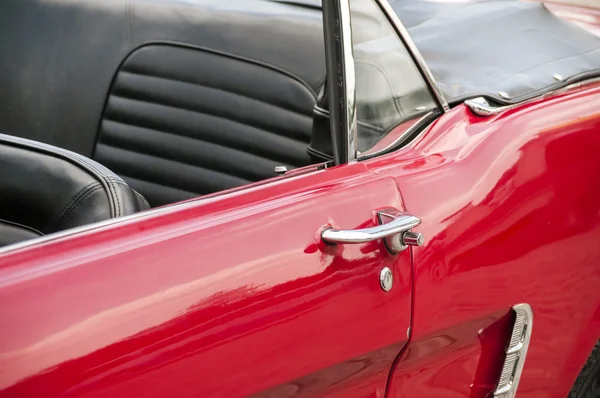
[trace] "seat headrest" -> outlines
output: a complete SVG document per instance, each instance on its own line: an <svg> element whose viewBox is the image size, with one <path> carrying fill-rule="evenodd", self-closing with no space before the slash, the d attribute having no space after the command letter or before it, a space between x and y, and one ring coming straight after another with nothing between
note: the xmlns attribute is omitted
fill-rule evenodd
<svg viewBox="0 0 600 398"><path fill-rule="evenodd" d="M0 134L0 225L0 241L3 235L13 235L5 238L5 244L17 240L16 235L35 233L41 235L112 218L128 215L149 208L147 201L139 194L132 189L118 176L97 162L73 152L35 141L7 135Z"/></svg>

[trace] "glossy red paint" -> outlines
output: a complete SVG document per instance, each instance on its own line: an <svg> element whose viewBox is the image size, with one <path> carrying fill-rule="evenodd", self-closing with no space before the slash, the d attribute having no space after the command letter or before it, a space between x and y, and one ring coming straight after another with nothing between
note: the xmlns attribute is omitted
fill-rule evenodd
<svg viewBox="0 0 600 398"><path fill-rule="evenodd" d="M544 1L544 3L549 10L562 19L573 22L592 33L600 37L600 3L597 3L595 8L591 8L592 2L590 1L582 3L590 6L577 5L577 1L572 4L565 4L565 2L555 1Z"/></svg>
<svg viewBox="0 0 600 398"><path fill-rule="evenodd" d="M475 397L481 394L473 380L485 380L493 370L489 355L482 351L481 333L508 312L512 305L526 301L532 306L534 315L532 339L518 393L519 398L565 398L600 333L600 184L600 84L587 84L488 118L477 117L465 106L458 106L440 119L408 148L365 163L377 174L393 176L398 182L408 212L422 218L422 224L415 229L425 235L427 244L414 250L414 314L411 338L408 347L397 363L390 379L387 397Z"/></svg>
<svg viewBox="0 0 600 398"><path fill-rule="evenodd" d="M404 208L394 178L375 175L360 163L285 179L220 196L169 207L127 221L48 241L42 244L5 253L0 259L0 396L118 397L123 396L163 397L167 396L238 397L255 394L262 397L315 396L382 397L393 362L407 341L411 306L411 281L410 250L392 257L380 242L332 247L319 244L318 230L327 223L340 228L371 227L374 209L384 207ZM396 286L387 294L379 287L379 272L385 265L393 269Z"/></svg>
<svg viewBox="0 0 600 398"><path fill-rule="evenodd" d="M600 187L600 84L590 84L487 118L479 118L461 105L442 117L406 149L361 163L274 179L261 184L165 208L127 220L0 254L0 397L44 396L85 397L153 396L366 397L483 397L493 389L510 323L510 306L524 301L534 310L533 334L518 397L564 398L600 333ZM328 247L319 243L317 231L326 223L343 229L373 225L373 210L387 206L405 208L422 219L426 245L413 251L414 275L411 270L409 250L398 256L388 255L381 243ZM384 265L393 268L397 284L386 294L378 286L378 273ZM413 322L407 348L407 328Z"/></svg>

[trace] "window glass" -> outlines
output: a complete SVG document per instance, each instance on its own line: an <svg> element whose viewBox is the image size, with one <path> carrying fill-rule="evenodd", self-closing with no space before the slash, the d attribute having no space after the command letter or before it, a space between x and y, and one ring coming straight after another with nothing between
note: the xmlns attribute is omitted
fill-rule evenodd
<svg viewBox="0 0 600 398"><path fill-rule="evenodd" d="M350 0L352 29L356 79L356 96L358 131L358 148L361 153L367 152L393 131L393 135L401 136L396 127L406 130L411 125L408 121L417 119L437 106L425 82L400 38L374 0Z"/></svg>

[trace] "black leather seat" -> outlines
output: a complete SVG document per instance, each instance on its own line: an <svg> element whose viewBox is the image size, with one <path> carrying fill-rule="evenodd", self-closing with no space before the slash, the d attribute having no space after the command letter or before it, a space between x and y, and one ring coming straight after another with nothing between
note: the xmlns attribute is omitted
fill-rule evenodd
<svg viewBox="0 0 600 398"><path fill-rule="evenodd" d="M290 169L307 165L311 161L306 152L310 138L315 92L325 74L321 11L318 4L264 0L205 0L185 1L75 0L57 2L31 0L0 3L0 131L69 149L106 165L156 206L187 199L275 176L274 167L282 165Z"/></svg>
<svg viewBox="0 0 600 398"><path fill-rule="evenodd" d="M0 134L0 246L6 245L74 227L135 213L149 208L148 202L142 196L127 185L122 179L100 164L83 156L67 150L23 138Z"/></svg>

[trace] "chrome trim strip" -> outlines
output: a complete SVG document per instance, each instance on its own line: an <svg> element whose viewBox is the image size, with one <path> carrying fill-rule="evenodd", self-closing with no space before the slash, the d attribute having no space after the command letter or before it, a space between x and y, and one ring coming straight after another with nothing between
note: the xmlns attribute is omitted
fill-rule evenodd
<svg viewBox="0 0 600 398"><path fill-rule="evenodd" d="M592 77L594 78L584 79L570 84L563 88L565 89L565 90L584 86L588 84L591 84L600 82L600 77Z"/></svg>
<svg viewBox="0 0 600 398"><path fill-rule="evenodd" d="M516 394L523 369L532 333L533 319L533 313L529 304L524 303L515 305L511 308L515 313L515 321L508 348L507 348L502 370L496 390L494 392L494 398L513 398Z"/></svg>
<svg viewBox="0 0 600 398"><path fill-rule="evenodd" d="M411 55L413 59L432 92L443 112L446 112L450 109L447 101L443 93L425 62L424 59L416 46L412 40L408 32L395 12L387 0L375 0L389 20Z"/></svg>
<svg viewBox="0 0 600 398"><path fill-rule="evenodd" d="M32 246L66 238L72 235L80 234L116 224L128 225L130 221L134 221L138 219L171 213L169 210L182 210L186 208L193 207L192 204L197 206L196 199L191 202L178 203L157 209L153 209L129 215L80 226L53 233L36 238L27 240L6 246L0 247L0 256L10 252L15 251Z"/></svg>
<svg viewBox="0 0 600 398"><path fill-rule="evenodd" d="M92 233L97 230L117 224L123 227L139 221L160 217L194 208L206 203L235 195L241 192L246 192L261 188L265 185L262 184L258 186L245 187L242 189L224 193L219 193L209 197L201 196L181 202L174 203L132 214L127 216L123 216L80 226L53 233L36 238L27 240L9 245L0 247L0 256L7 253L66 238L79 234ZM268 184L272 184L289 180L293 178L298 178L308 175L303 173L294 175L274 177L274 180Z"/></svg>
<svg viewBox="0 0 600 398"><path fill-rule="evenodd" d="M347 134L348 161L353 161L357 159L358 149L357 126L356 101L356 89L355 66L353 51L353 46L351 20L350 0L340 0L341 39L343 48L343 58L345 82L345 116L346 122L345 127Z"/></svg>
<svg viewBox="0 0 600 398"><path fill-rule="evenodd" d="M323 2L323 18L326 55L327 81L329 96L330 124L332 136L334 161L336 165L348 163L357 159L356 89L350 8L349 0L328 0Z"/></svg>
<svg viewBox="0 0 600 398"><path fill-rule="evenodd" d="M359 161L373 158L389 152L391 148L394 148L398 146L417 130L421 129L425 130L438 118L432 118L440 111L436 110L427 113L420 118L412 125L401 135L395 140L391 143L385 147L381 149L374 152L367 152L359 154L358 159ZM426 125L423 123L430 121Z"/></svg>
<svg viewBox="0 0 600 398"><path fill-rule="evenodd" d="M484 117L490 117L518 107L528 103L540 100L550 96L558 94L575 88L579 88L589 84L600 82L600 78L591 78L593 79L584 80L561 87L554 90L548 91L534 97L518 102L506 105L498 106L494 106L489 103L486 98L480 96L470 99L465 100L464 104L470 108L474 114Z"/></svg>
<svg viewBox="0 0 600 398"><path fill-rule="evenodd" d="M470 108L472 112L479 116L487 117L496 115L504 111L512 109L522 105L527 102L523 102L509 105L501 106L494 106L490 105L488 101L483 97L478 97L464 101L464 104Z"/></svg>

